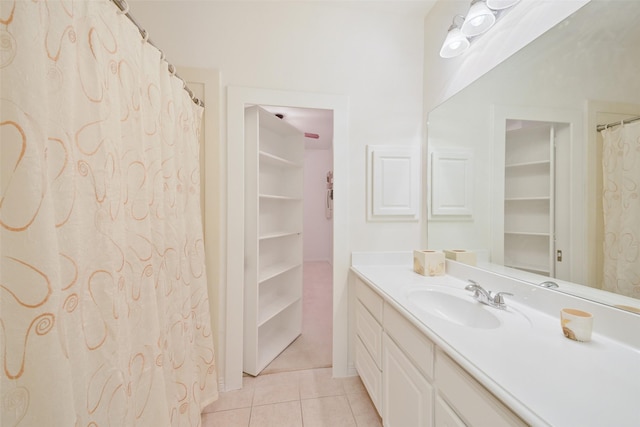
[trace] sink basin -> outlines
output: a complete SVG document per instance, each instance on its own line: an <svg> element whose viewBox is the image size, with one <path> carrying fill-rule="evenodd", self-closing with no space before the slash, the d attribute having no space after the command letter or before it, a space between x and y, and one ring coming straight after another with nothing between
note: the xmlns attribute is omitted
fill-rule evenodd
<svg viewBox="0 0 640 427"><path fill-rule="evenodd" d="M470 299L470 297L461 291L459 296L454 290L440 290L432 288L425 288L411 290L407 292L408 304L414 308L425 313L432 315L458 325L475 328L486 329L491 329L499 327L501 323L498 317L491 312L486 306Z"/></svg>

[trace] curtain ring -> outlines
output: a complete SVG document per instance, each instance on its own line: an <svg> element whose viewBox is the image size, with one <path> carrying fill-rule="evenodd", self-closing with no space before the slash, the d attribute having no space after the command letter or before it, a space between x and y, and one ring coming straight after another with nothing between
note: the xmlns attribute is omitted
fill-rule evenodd
<svg viewBox="0 0 640 427"><path fill-rule="evenodd" d="M160 51L160 55L161 53L160 60L163 61L167 58L166 57L165 54L161 49Z"/></svg>
<svg viewBox="0 0 640 427"><path fill-rule="evenodd" d="M147 43L149 39L149 33L145 29L141 29L140 31L142 36L142 39L143 43Z"/></svg>
<svg viewBox="0 0 640 427"><path fill-rule="evenodd" d="M129 4L125 1L127 0L120 0L118 1L119 5L119 9L117 12L118 14L122 14L124 15L128 14L129 10Z"/></svg>
<svg viewBox="0 0 640 427"><path fill-rule="evenodd" d="M168 66L169 72L171 76L175 76L176 73L176 69L172 64L168 64Z"/></svg>

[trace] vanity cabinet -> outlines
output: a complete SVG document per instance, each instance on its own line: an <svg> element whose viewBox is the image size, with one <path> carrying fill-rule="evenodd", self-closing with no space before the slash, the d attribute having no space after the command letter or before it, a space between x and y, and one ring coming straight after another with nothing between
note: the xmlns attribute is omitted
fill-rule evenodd
<svg viewBox="0 0 640 427"><path fill-rule="evenodd" d="M304 141L302 133L274 115L257 106L245 109L245 268L244 299L244 351L243 370L248 374L257 375L279 354L300 335L302 327L302 283L303 180Z"/></svg>
<svg viewBox="0 0 640 427"><path fill-rule="evenodd" d="M385 427L451 427L474 426L508 427L526 426L524 422L438 347L400 311L387 302L360 279L355 278L356 299L355 304L356 325L355 362L356 368L376 408L381 415Z"/></svg>
<svg viewBox="0 0 640 427"><path fill-rule="evenodd" d="M382 389L382 343L383 333L381 324L383 313L383 300L363 282L357 278L356 283L356 300L355 315L356 321L355 366L364 385L367 390L374 405L379 413L381 413Z"/></svg>
<svg viewBox="0 0 640 427"><path fill-rule="evenodd" d="M429 340L397 311L385 303L384 310L384 325L382 369L383 386L382 415L385 427L395 427L416 426L429 427L433 426L433 402L434 388L432 384L433 378L433 364L434 344Z"/></svg>
<svg viewBox="0 0 640 427"><path fill-rule="evenodd" d="M439 403L441 412L447 413L447 415L439 414L445 424L479 426L504 427L512 427L527 426L524 422L440 349L436 353L435 376L439 397L443 400Z"/></svg>

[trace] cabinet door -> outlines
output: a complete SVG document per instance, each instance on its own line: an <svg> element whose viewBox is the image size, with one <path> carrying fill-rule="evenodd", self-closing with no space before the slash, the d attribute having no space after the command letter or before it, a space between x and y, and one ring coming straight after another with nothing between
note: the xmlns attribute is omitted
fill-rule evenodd
<svg viewBox="0 0 640 427"><path fill-rule="evenodd" d="M382 406L384 423L385 427L433 427L433 388L426 379L405 355L399 347L384 333L383 342L383 401Z"/></svg>
<svg viewBox="0 0 640 427"><path fill-rule="evenodd" d="M528 425L487 390L469 374L443 352L438 349L436 356L435 376L439 394L465 423L470 426L513 427L523 427Z"/></svg>
<svg viewBox="0 0 640 427"><path fill-rule="evenodd" d="M440 396L436 396L435 401L435 427L465 427L465 425L462 421Z"/></svg>

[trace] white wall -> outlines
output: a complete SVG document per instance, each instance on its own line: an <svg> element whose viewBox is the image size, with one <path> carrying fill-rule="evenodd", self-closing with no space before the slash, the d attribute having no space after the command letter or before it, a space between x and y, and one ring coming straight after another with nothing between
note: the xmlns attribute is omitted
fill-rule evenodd
<svg viewBox="0 0 640 427"><path fill-rule="evenodd" d="M238 86L347 95L350 103L349 120L350 148L350 238L352 250L402 250L414 248L420 244L419 224L405 222L394 224L367 223L365 215L365 148L367 144L420 144L422 132L422 95L423 34L424 16L431 5L430 1L289 2L285 1L154 1L135 0L131 2L131 13L142 26L147 29L153 42L161 48L172 63L193 67L216 68L221 71L222 87ZM225 119L223 110L223 137Z"/></svg>
<svg viewBox="0 0 640 427"><path fill-rule="evenodd" d="M366 221L366 144L419 145L422 140L423 113L422 98L423 87L424 17L432 1L158 1L130 0L132 14L173 64L220 70L223 96L221 100L221 157L218 163L207 167L219 169L221 186L218 190L222 204L227 198L227 171L226 87L248 87L284 91L340 95L348 97L348 179L336 183L335 188L349 204L344 210L348 247L341 248L340 265L348 266L351 251L410 250L420 246L424 236L424 226L418 222L370 223ZM221 237L227 245L227 217L223 215ZM338 297L342 307L347 297L346 292ZM220 282L225 283L227 272L222 269ZM340 276L346 278L346 268L341 267ZM225 290L221 289L220 297L225 300ZM228 283L226 290L238 283ZM228 182L232 192L234 183ZM218 355L226 351L220 347Z"/></svg>
<svg viewBox="0 0 640 427"><path fill-rule="evenodd" d="M304 261L321 261L332 262L332 219L326 219L325 208L327 190L326 173L332 170L332 150L306 149L304 159L304 222L303 245L303 255Z"/></svg>

